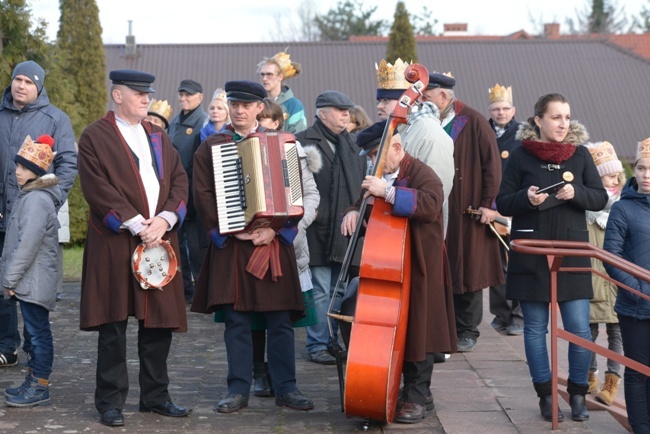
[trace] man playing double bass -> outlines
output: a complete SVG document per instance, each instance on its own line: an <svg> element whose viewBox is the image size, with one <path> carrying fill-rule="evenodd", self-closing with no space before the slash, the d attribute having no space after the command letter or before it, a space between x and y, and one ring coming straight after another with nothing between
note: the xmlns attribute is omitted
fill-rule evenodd
<svg viewBox="0 0 650 434"><path fill-rule="evenodd" d="M399 399L395 421L401 423L419 423L426 415L426 410L433 410L433 399L429 389L433 367L433 352L456 352L456 335L451 286L445 284L447 272L444 257L444 239L442 209L444 198L442 183L434 170L405 152L399 134L394 134L387 151L383 177L366 176L362 184L365 193L380 198L391 204L393 216L408 217L411 236L411 253L412 259L410 303L402 373L404 386ZM356 141L362 149L360 154L370 156L375 163L386 121L381 121L361 132ZM341 227L342 235L349 236L356 230L361 200L345 214Z"/></svg>

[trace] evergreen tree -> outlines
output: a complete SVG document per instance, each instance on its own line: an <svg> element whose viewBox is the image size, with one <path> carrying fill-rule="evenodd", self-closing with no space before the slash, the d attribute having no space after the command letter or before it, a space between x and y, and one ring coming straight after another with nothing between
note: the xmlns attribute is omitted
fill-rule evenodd
<svg viewBox="0 0 650 434"><path fill-rule="evenodd" d="M60 0L60 25L57 35L57 48L55 52L57 66L53 72L62 83L62 99L60 108L68 113L71 117L76 136L79 137L85 127L105 114L107 102L107 94L105 86L106 76L106 62L102 39L102 30L99 19L99 11L95 0ZM69 195L71 244L81 244L85 241L88 216L88 207L80 188L78 177Z"/></svg>
<svg viewBox="0 0 650 434"><path fill-rule="evenodd" d="M410 22L408 13L406 9L403 1L399 1L396 6L394 17L394 21L390 31L386 57L387 61L393 63L399 58L410 63L417 62L417 55L416 46L413 28Z"/></svg>
<svg viewBox="0 0 650 434"><path fill-rule="evenodd" d="M343 41L348 40L350 36L357 35L381 35L387 25L384 20L373 21L369 18L375 13L377 6L364 10L361 0L347 1L340 0L335 8L331 9L324 15L318 15L313 19L320 34L321 40L326 41Z"/></svg>
<svg viewBox="0 0 650 434"><path fill-rule="evenodd" d="M95 0L60 0L60 8L61 14L59 30L57 34L57 62L61 67L61 72L74 83L74 102L83 109L80 113L82 123L76 127L75 132L79 136L83 128L98 119L104 114L107 102L107 94L105 86L106 76L106 61L102 41L102 30L99 19L99 11Z"/></svg>
<svg viewBox="0 0 650 434"><path fill-rule="evenodd" d="M37 23L33 31L31 31L31 11L27 5L26 0L0 0L0 88L4 88L10 84L12 71L17 64L26 60L32 60L38 63L47 71L48 63L48 46L45 34L46 30L46 24L42 19Z"/></svg>

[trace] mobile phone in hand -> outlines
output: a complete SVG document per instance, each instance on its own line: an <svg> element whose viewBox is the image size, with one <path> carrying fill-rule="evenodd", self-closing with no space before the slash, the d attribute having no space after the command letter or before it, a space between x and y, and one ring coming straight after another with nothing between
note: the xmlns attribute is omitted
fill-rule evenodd
<svg viewBox="0 0 650 434"><path fill-rule="evenodd" d="M552 194L556 193L565 185L565 181L561 181L557 183L538 190L534 193L537 194L548 193L549 195Z"/></svg>

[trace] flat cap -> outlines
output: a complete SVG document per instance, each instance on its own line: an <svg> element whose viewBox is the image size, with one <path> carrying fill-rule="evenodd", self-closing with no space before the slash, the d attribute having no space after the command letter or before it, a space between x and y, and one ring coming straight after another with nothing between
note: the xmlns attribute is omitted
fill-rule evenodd
<svg viewBox="0 0 650 434"><path fill-rule="evenodd" d="M341 109L348 109L354 107L354 103L350 99L350 98L341 92L334 90L329 90L322 93L316 98L315 105L316 108L329 107L333 107Z"/></svg>
<svg viewBox="0 0 650 434"><path fill-rule="evenodd" d="M376 123L367 128L360 132L357 136L357 144L361 149L359 156L365 156L380 144L386 125L387 121L383 120Z"/></svg>
<svg viewBox="0 0 650 434"><path fill-rule="evenodd" d="M251 102L260 101L267 97L267 93L263 86L256 82L245 80L236 80L234 81L229 81L225 83L225 89L228 100L247 102Z"/></svg>
<svg viewBox="0 0 650 434"><path fill-rule="evenodd" d="M153 93L156 91L151 86L155 79L155 76L144 72L133 70L114 70L109 73L109 79L116 85L124 85L136 91L148 93Z"/></svg>
<svg viewBox="0 0 650 434"><path fill-rule="evenodd" d="M178 89L178 92L183 91L184 91L190 94L202 93L203 91L202 85L194 80L186 79L187 80L182 80Z"/></svg>
<svg viewBox="0 0 650 434"><path fill-rule="evenodd" d="M446 75L438 73L429 73L429 81L427 89L439 88L448 89L453 89L456 83L455 79Z"/></svg>

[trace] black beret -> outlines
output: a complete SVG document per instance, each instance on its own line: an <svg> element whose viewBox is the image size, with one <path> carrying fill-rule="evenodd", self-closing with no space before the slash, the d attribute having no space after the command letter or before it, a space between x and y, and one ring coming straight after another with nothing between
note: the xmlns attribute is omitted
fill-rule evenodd
<svg viewBox="0 0 650 434"><path fill-rule="evenodd" d="M443 74L435 73L429 73L429 83L426 89L440 88L449 89L453 89L457 81L452 77L447 76Z"/></svg>
<svg viewBox="0 0 650 434"><path fill-rule="evenodd" d="M155 76L144 72L133 70L114 70L109 73L109 78L114 85L124 85L139 92L154 93L154 89L149 86L155 81Z"/></svg>
<svg viewBox="0 0 650 434"><path fill-rule="evenodd" d="M225 90L227 95L227 99L230 100L248 102L260 101L267 97L267 93L263 86L257 82L245 80L240 80L236 81L229 81L225 83Z"/></svg>
<svg viewBox="0 0 650 434"><path fill-rule="evenodd" d="M362 148L359 154L360 156L364 156L370 152L380 144L386 125L387 121L383 120L376 123L367 128L360 132L357 136L357 145Z"/></svg>
<svg viewBox="0 0 650 434"><path fill-rule="evenodd" d="M338 91L333 90L329 90L320 94L316 99L315 106L316 108L329 107L333 107L341 109L349 109L354 107L354 103L344 94Z"/></svg>
<svg viewBox="0 0 650 434"><path fill-rule="evenodd" d="M203 89L201 84L193 80L188 79L186 80L182 80L178 89L178 92L184 91L192 95L198 93L202 93Z"/></svg>

